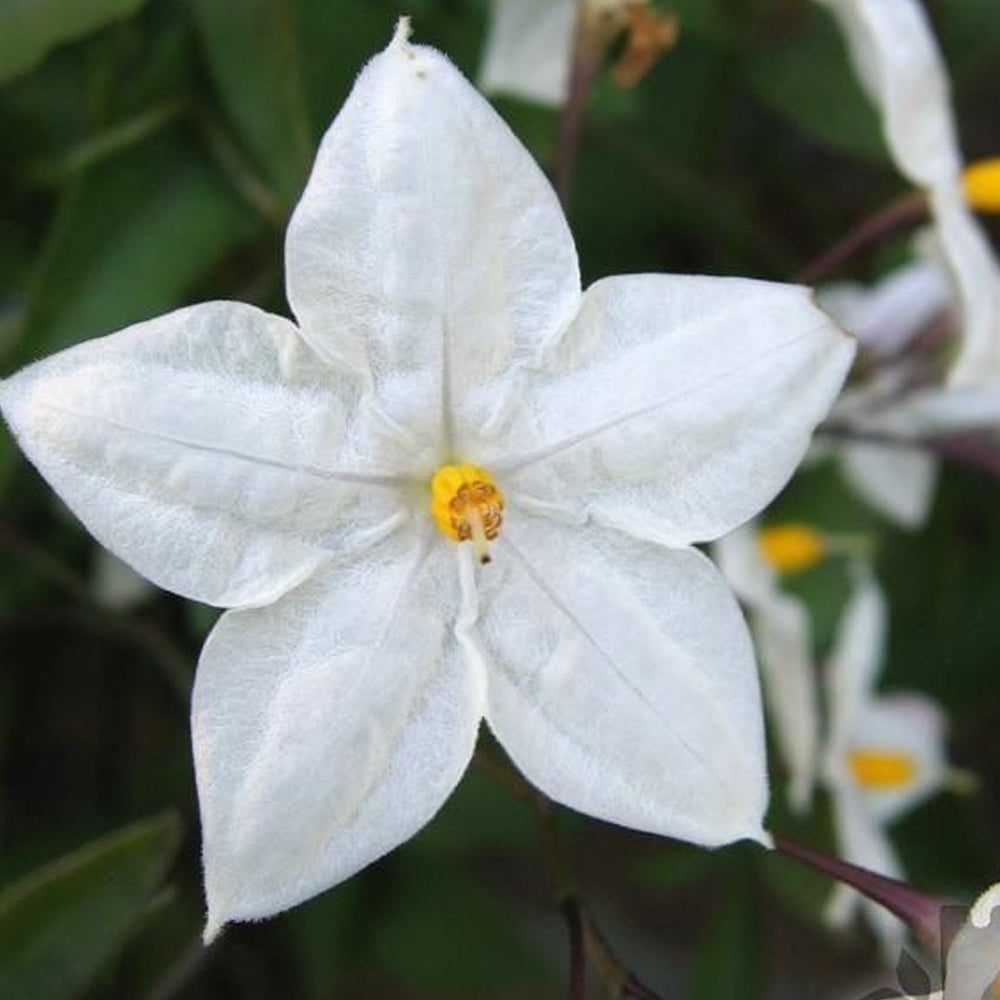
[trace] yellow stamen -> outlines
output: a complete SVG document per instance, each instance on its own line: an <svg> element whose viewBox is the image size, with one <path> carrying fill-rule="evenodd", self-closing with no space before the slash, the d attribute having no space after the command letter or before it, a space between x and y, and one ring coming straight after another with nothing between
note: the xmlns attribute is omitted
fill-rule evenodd
<svg viewBox="0 0 1000 1000"><path fill-rule="evenodd" d="M911 755L899 751L876 749L851 751L846 755L849 770L859 785L868 790L893 790L903 788L912 783L916 775L916 764Z"/></svg>
<svg viewBox="0 0 1000 1000"><path fill-rule="evenodd" d="M472 541L476 558L482 563L489 563L488 542L496 539L500 530L505 502L492 477L484 470L471 464L463 463L456 465L446 465L437 470L431 481L431 515L443 534L455 541Z"/></svg>
<svg viewBox="0 0 1000 1000"><path fill-rule="evenodd" d="M817 564L827 555L828 545L823 535L806 525L798 523L787 523L763 528L758 532L758 543L764 559L779 573L791 574L803 571Z"/></svg>
<svg viewBox="0 0 1000 1000"><path fill-rule="evenodd" d="M973 208L984 213L1000 213L1000 156L977 161L969 165L963 173L962 180L966 199Z"/></svg>

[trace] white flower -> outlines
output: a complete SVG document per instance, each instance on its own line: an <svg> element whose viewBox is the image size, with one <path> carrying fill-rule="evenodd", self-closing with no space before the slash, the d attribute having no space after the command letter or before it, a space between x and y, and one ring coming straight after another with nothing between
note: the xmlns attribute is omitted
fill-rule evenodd
<svg viewBox="0 0 1000 1000"><path fill-rule="evenodd" d="M883 661L886 642L887 612L882 591L870 573L862 573L840 623L833 650L826 666L828 729L822 774L832 797L834 821L842 857L853 863L890 877L902 877L899 861L884 828L944 786L949 775L944 751L945 719L939 707L926 696L900 692L879 696L873 692ZM881 940L887 960L895 962L904 934L903 923L879 905L861 898L853 889L839 884L832 899L828 914L835 923L847 922L858 902L863 902L870 919Z"/></svg>
<svg viewBox="0 0 1000 1000"><path fill-rule="evenodd" d="M990 887L979 896L952 942L948 951L943 994L945 1000L981 1000L989 987L993 986L990 997L996 996L996 981L1000 971L1000 912L1000 882Z"/></svg>
<svg viewBox="0 0 1000 1000"><path fill-rule="evenodd" d="M577 0L491 0L489 25L479 80L480 87L487 93L505 93L543 104L557 106L565 101L569 87L574 31L577 13Z"/></svg>
<svg viewBox="0 0 1000 1000"><path fill-rule="evenodd" d="M739 279L638 275L604 279L581 294L574 244L550 185L504 124L441 54L408 43L405 20L390 45L367 66L325 139L286 238L287 289L298 325L242 304L219 302L183 309L42 361L0 385L0 405L26 453L100 541L164 588L228 608L202 652L193 698L192 727L202 821L209 938L227 921L267 917L341 881L408 838L433 816L467 767L483 716L524 774L554 800L616 823L712 846L745 837L761 839L767 794L759 693L749 637L735 601L709 561L691 545L723 534L758 511L787 480L843 381L854 347L800 288Z"/></svg>
<svg viewBox="0 0 1000 1000"><path fill-rule="evenodd" d="M857 334L860 351L875 367L875 374L845 389L831 411L830 424L857 433L860 439L838 442L835 451L847 480L862 498L886 517L905 528L918 528L925 523L932 503L939 463L927 447L907 445L905 440L918 438L927 428L908 419L913 392L906 383L910 372L903 356L918 336L929 331L951 307L953 290L949 274L937 260L929 259L905 265L871 288L853 283L835 284L818 291L819 301L841 325ZM941 390L937 393L956 400L970 390ZM880 437L902 438L901 443L894 446L879 442Z"/></svg>
<svg viewBox="0 0 1000 1000"><path fill-rule="evenodd" d="M962 174L962 163L951 106L948 77L924 9L917 0L818 0L831 9L843 29L858 76L881 115L887 143L901 173L918 186L926 188L942 252L952 272L961 319L960 345L949 376L952 385L1000 385L1000 268L985 235L967 207Z"/></svg>
<svg viewBox="0 0 1000 1000"><path fill-rule="evenodd" d="M750 523L721 538L713 547L713 554L723 575L747 609L761 670L765 701L780 752L788 770L788 797L793 810L801 813L809 807L815 782L820 720L811 628L807 608L800 599L780 589L780 573L807 567L821 558L824 547L819 535L800 526L766 529Z"/></svg>

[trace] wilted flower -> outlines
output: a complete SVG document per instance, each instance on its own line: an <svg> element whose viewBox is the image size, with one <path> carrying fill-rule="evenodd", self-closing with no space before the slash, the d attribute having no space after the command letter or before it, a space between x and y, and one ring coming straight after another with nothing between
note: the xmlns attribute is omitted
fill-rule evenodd
<svg viewBox="0 0 1000 1000"><path fill-rule="evenodd" d="M861 572L843 616L826 669L828 729L822 774L832 797L835 825L841 855L850 862L895 878L902 878L901 866L884 828L943 787L949 776L944 750L945 719L938 705L923 695L899 692L878 696L874 690L885 656L887 621L886 601L877 583L869 572ZM894 962L905 931L901 922L877 904L864 899L869 918L882 941L886 957ZM829 907L830 919L837 923L847 922L861 897L852 888L839 884Z"/></svg>
<svg viewBox="0 0 1000 1000"><path fill-rule="evenodd" d="M98 539L159 585L227 608L202 652L193 698L192 727L202 820L209 938L227 921L267 917L341 881L408 838L432 817L464 772L483 716L523 773L551 798L612 822L712 846L745 837L761 839L767 793L758 684L748 634L730 591L694 543L719 537L756 513L787 480L841 384L854 346L813 303L806 289L745 280L637 275L600 280L582 295L574 245L551 186L493 110L439 52L409 44L405 20L390 45L368 65L324 140L286 241L287 290L298 324L239 303L216 302L184 309L42 361L0 385L2 409L25 451Z"/></svg>

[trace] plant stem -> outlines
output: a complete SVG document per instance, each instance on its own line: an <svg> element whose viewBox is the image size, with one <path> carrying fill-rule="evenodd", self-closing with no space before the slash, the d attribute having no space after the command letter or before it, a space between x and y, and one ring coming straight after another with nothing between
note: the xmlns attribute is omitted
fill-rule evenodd
<svg viewBox="0 0 1000 1000"><path fill-rule="evenodd" d="M824 280L842 268L856 256L871 249L888 239L900 233L914 228L927 221L929 214L928 201L923 191L910 191L862 221L836 243L805 266L796 276L796 281L805 284L815 284Z"/></svg>

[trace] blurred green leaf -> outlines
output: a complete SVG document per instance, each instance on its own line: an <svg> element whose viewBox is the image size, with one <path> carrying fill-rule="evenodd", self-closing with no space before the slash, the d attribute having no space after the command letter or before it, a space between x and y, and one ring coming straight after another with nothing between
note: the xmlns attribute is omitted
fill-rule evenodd
<svg viewBox="0 0 1000 1000"><path fill-rule="evenodd" d="M31 69L58 45L80 38L117 20L132 15L145 4L148 0L3 0L0 4L0 84Z"/></svg>
<svg viewBox="0 0 1000 1000"><path fill-rule="evenodd" d="M104 166L83 178L66 198L55 221L32 284L24 353L30 358L177 307L220 259L255 231L258 221L206 162L164 138Z"/></svg>
<svg viewBox="0 0 1000 1000"><path fill-rule="evenodd" d="M805 26L756 56L750 64L749 81L756 96L773 111L829 146L876 163L888 162L877 113L857 83L842 40L831 18L816 10L806 20Z"/></svg>
<svg viewBox="0 0 1000 1000"><path fill-rule="evenodd" d="M292 203L300 192L313 158L313 137L306 106L298 44L297 5L291 0L246 0L235 4L228 0L194 0L193 9L210 70L223 104L246 144L288 204Z"/></svg>
<svg viewBox="0 0 1000 1000"><path fill-rule="evenodd" d="M172 813L130 825L36 871L0 894L0 996L28 1000L62 1000L79 994L136 929L178 848L180 837L179 821Z"/></svg>
<svg viewBox="0 0 1000 1000"><path fill-rule="evenodd" d="M760 913L752 892L752 885L746 878L745 872L741 872L738 881L732 885L721 910L711 925L699 951L695 969L695 989L692 994L699 1000L717 1000L721 997L738 997L742 1000L754 1000L764 995L762 923Z"/></svg>

